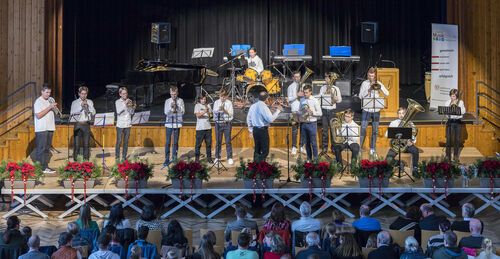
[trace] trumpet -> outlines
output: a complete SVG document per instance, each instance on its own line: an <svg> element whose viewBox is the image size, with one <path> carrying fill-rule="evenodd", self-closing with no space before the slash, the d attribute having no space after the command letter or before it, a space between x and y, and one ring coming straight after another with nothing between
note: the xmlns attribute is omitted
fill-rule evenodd
<svg viewBox="0 0 500 259"><path fill-rule="evenodd" d="M205 104L206 113L208 114L209 120L212 120L213 118L213 114L210 110L207 104Z"/></svg>
<svg viewBox="0 0 500 259"><path fill-rule="evenodd" d="M136 105L137 107L136 103L134 103L131 99L127 99L126 102L126 106L129 108L136 109Z"/></svg>
<svg viewBox="0 0 500 259"><path fill-rule="evenodd" d="M62 113L61 112L56 105L55 107L54 105L53 111L61 118L63 117ZM49 103L53 103L55 102L54 98L50 97L48 99Z"/></svg>
<svg viewBox="0 0 500 259"><path fill-rule="evenodd" d="M173 105L174 103L173 108L173 112L171 113L177 113L177 104L176 99L172 99L173 101Z"/></svg>
<svg viewBox="0 0 500 259"><path fill-rule="evenodd" d="M82 109L83 111L86 115L89 120L91 117L91 113L88 107L87 101L85 99L84 101L86 105L83 105L83 101L82 104Z"/></svg>

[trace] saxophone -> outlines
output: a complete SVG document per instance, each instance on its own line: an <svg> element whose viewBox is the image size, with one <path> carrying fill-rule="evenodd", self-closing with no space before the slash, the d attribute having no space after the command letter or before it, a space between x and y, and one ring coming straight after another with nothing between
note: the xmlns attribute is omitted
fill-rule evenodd
<svg viewBox="0 0 500 259"><path fill-rule="evenodd" d="M331 119L330 122L330 127L332 131L332 142L338 144L342 144L347 142L347 137L343 137L341 134L342 130L342 124L345 122L344 117L346 111L336 112L336 117Z"/></svg>
<svg viewBox="0 0 500 259"><path fill-rule="evenodd" d="M398 127L408 127L408 126L412 128L412 135L413 139L417 135L418 131L417 127L413 124L409 125L409 123L414 116L419 112L422 112L426 110L417 102L412 99L408 98L407 100L408 104L407 110L404 117L403 118L399 124ZM399 153L399 147L401 151L401 152L405 152L407 150L408 146L407 141L398 141L398 139L391 139L389 143L390 145L391 150L395 152L395 153Z"/></svg>
<svg viewBox="0 0 500 259"><path fill-rule="evenodd" d="M327 87L326 94L330 94L331 98L331 105L336 104L336 98L334 97L338 97L338 93L336 89L336 88L333 87L333 83L339 78L339 75L338 74L334 72L330 72L328 75L330 79L330 81Z"/></svg>

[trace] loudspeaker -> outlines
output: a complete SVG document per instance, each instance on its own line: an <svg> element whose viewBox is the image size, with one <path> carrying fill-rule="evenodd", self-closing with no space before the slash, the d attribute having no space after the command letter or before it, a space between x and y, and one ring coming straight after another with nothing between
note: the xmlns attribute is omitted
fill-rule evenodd
<svg viewBox="0 0 500 259"><path fill-rule="evenodd" d="M161 44L170 43L171 39L171 24L169 23L152 23L151 28L151 41L152 43Z"/></svg>
<svg viewBox="0 0 500 259"><path fill-rule="evenodd" d="M342 96L351 96L351 80L345 79L339 79L335 81L335 85L339 88Z"/></svg>
<svg viewBox="0 0 500 259"><path fill-rule="evenodd" d="M377 43L378 39L378 23L376 22L361 22L361 42L364 43L368 43L372 44Z"/></svg>

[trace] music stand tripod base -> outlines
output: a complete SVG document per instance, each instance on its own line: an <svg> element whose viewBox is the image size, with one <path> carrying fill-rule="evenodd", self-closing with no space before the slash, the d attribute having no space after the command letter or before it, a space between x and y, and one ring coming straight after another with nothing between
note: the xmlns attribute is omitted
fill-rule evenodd
<svg viewBox="0 0 500 259"><path fill-rule="evenodd" d="M412 139L412 128L402 127L389 127L388 130L388 138L392 139L396 139L398 142L398 178L401 178L401 172L402 172L408 176L412 182L416 182L414 180L404 169L404 167L402 171L401 163L402 165L401 158L401 144L400 146L401 141L406 141L410 139ZM409 169L412 170L412 168Z"/></svg>

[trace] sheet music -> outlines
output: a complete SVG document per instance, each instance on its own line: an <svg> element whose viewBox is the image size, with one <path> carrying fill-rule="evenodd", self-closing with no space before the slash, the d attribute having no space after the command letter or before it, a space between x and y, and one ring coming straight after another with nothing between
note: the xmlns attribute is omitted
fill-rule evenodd
<svg viewBox="0 0 500 259"><path fill-rule="evenodd" d="M139 112L134 114L132 120L131 124L133 125L142 124L148 122L150 115L150 111L146 111L142 112Z"/></svg>
<svg viewBox="0 0 500 259"><path fill-rule="evenodd" d="M114 123L114 117L115 117L113 112L109 112L111 113L99 113L95 115L94 124L94 126L98 126L113 125Z"/></svg>
<svg viewBox="0 0 500 259"><path fill-rule="evenodd" d="M369 97L367 98L362 98L362 109L385 109L385 98L381 97L377 97L371 98L373 97Z"/></svg>
<svg viewBox="0 0 500 259"><path fill-rule="evenodd" d="M192 56L193 60L195 58L203 58L212 57L214 52L214 48L213 47L211 48L197 48L193 49Z"/></svg>

